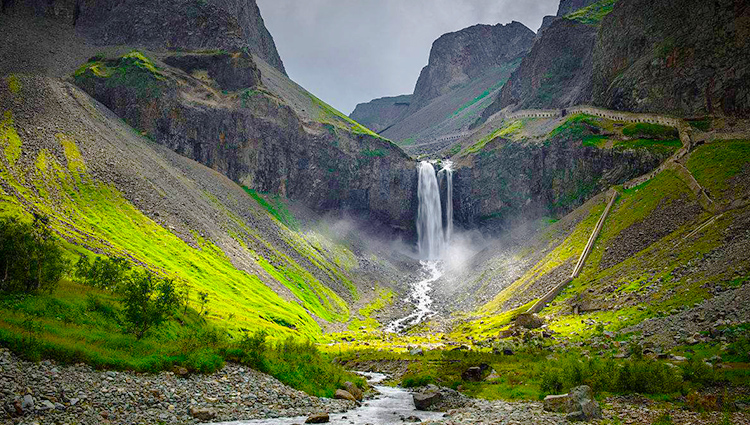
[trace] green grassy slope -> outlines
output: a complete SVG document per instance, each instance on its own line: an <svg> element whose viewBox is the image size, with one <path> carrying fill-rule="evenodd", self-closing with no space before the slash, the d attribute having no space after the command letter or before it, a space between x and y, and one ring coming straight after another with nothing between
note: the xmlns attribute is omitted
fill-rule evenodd
<svg viewBox="0 0 750 425"><path fill-rule="evenodd" d="M586 337L597 331L582 322L589 320L604 323L606 329L615 331L665 313L676 307L691 306L712 296L709 288L728 287L750 272L750 259L727 246L726 236L731 228L742 228L748 225L747 186L750 173L750 152L746 141L726 141L700 146L690 154L687 164L698 180L723 204L734 208L717 216L701 209L692 191L671 171L664 171L653 179L635 188L623 192L612 211L581 273L542 314L551 317L550 328L567 336ZM554 277L552 272L567 262L570 269L582 251L588 237L604 206L603 200L587 204L588 214L563 238L552 239L545 249L546 255L494 299L476 312L481 318L462 325L462 334L492 336L524 308L513 310L515 306L540 296L544 291L530 289L543 282L548 289L570 273ZM581 315L572 314L575 305L585 309ZM686 268L695 270L685 273Z"/></svg>
<svg viewBox="0 0 750 425"><path fill-rule="evenodd" d="M122 256L166 276L173 277L192 286L194 299L200 290L209 293L210 321L234 331L265 329L275 336L294 335L314 339L321 338L321 329L315 318L333 322L347 320L350 313L346 299L355 300L358 293L345 268L338 265L340 258L353 256L344 248L322 249L319 241L311 242L289 224L290 218L269 210L259 195L254 199L217 174L163 150L153 148L120 123L109 121L110 117L95 111L93 123L83 119L83 131L67 131L64 121L52 138L42 140L25 132L26 128L16 120L12 109L5 109L0 127L0 143L3 153L0 163L0 214L28 217L33 211L50 215L55 231L66 241L73 260L80 253L91 252ZM136 153L145 152L149 159L148 169L142 172L137 168L125 173L146 180L152 189L134 197L153 196L171 202L167 187L179 187L177 194L187 193L204 211L190 209L195 206L183 203L184 220L204 220L208 227L192 229L180 223L181 232L159 223L141 210L116 185L101 180L100 159L93 156L97 150L107 147L106 142L97 147L96 135L102 122L109 131L109 142L122 143L118 149L122 163L139 160ZM193 166L220 192L201 191L188 171ZM3 105L23 105L28 95L23 88L11 94L6 90L3 96L13 96L13 101ZM327 282L337 282L341 289L338 293L315 276L325 276ZM302 258L318 270L313 274L294 258ZM148 181L156 175L164 176L165 181ZM79 109L66 114L83 114Z"/></svg>

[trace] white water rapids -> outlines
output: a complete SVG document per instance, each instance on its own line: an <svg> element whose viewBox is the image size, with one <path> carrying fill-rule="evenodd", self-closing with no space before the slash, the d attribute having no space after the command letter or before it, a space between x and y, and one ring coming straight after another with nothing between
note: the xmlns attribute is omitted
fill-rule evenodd
<svg viewBox="0 0 750 425"><path fill-rule="evenodd" d="M423 160L418 167L418 199L419 203L417 219L418 253L421 259L420 263L422 267L420 280L412 284L411 291L408 300L414 304L416 310L407 316L392 322L386 327L386 332L400 332L418 324L433 314L431 292L433 283L443 275L443 266L442 259L450 245L453 232L452 181L453 173L451 161L445 162L441 171L437 174L432 164ZM441 207L440 190L438 178L446 184L446 226L443 228L443 215Z"/></svg>

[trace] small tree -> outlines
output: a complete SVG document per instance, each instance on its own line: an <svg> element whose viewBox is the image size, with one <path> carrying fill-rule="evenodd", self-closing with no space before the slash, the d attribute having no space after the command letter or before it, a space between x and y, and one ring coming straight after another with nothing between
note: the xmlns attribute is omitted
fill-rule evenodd
<svg viewBox="0 0 750 425"><path fill-rule="evenodd" d="M63 255L63 250L58 244L49 225L48 217L41 215L36 215L32 224L24 223L15 218L7 218L0 221L0 265L2 272L0 283L0 290L33 292L39 290L52 290L69 268L69 264Z"/></svg>
<svg viewBox="0 0 750 425"><path fill-rule="evenodd" d="M190 297L192 290L191 286L186 282L182 281L180 285L179 295L181 299L183 306L183 315L186 315L188 307L189 307Z"/></svg>
<svg viewBox="0 0 750 425"><path fill-rule="evenodd" d="M199 314L199 315L203 315L204 313L205 306L207 305L208 301L209 294L206 292L200 291L202 292L198 292L199 298L199 300L201 307ZM207 315L207 310L206 313Z"/></svg>
<svg viewBox="0 0 750 425"><path fill-rule="evenodd" d="M132 267L130 263L126 259L116 257L103 259L98 256L92 264L88 257L83 255L76 264L76 277L84 284L102 289L115 291L123 285Z"/></svg>
<svg viewBox="0 0 750 425"><path fill-rule="evenodd" d="M133 272L125 282L124 289L125 300L124 317L128 324L128 330L140 340L150 329L159 325L167 319L179 304L179 299L176 293L174 281L169 279L162 279L147 271Z"/></svg>

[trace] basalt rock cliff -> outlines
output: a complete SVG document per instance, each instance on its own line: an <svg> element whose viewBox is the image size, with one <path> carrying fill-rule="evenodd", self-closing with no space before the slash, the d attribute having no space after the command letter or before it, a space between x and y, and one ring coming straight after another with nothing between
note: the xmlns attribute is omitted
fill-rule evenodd
<svg viewBox="0 0 750 425"><path fill-rule="evenodd" d="M133 54L113 59L96 58L83 66L76 74L75 83L152 140L216 170L249 189L278 194L297 200L318 211L347 210L371 215L384 222L408 229L412 226L415 203L416 174L413 163L397 146L373 135L353 132L334 116L325 123L304 120L281 98L262 85L260 73L251 56L240 52L233 54L221 53L163 54L160 61L153 62L143 55Z"/></svg>
<svg viewBox="0 0 750 425"><path fill-rule="evenodd" d="M749 2L734 0L689 1L667 0L651 1L641 0L620 0L603 23L598 35L594 57L594 102L608 108L645 112L659 112L685 116L711 114L748 116L750 112L750 10Z"/></svg>

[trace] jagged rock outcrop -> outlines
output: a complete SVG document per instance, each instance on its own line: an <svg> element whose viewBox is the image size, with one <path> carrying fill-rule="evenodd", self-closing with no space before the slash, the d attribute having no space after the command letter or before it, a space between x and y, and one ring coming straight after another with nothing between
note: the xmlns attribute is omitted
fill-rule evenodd
<svg viewBox="0 0 750 425"><path fill-rule="evenodd" d="M277 193L302 202L317 211L346 210L369 214L382 221L408 229L412 228L416 206L416 174L414 164L399 148L387 141L367 134L356 134L335 124L303 121L290 106L261 86L249 87L243 90L221 93L219 79L211 81L211 72L198 73L200 80L182 71L133 53L117 59L96 60L85 65L75 76L76 84L151 139L224 174L239 184L261 192ZM221 76L224 72L254 76L257 70L249 66L232 68L233 61L225 62L224 52L200 58L194 54L164 57L164 62L178 65L195 73L200 68L226 62L225 70L214 73ZM253 59L238 53L229 57L240 57L245 65Z"/></svg>
<svg viewBox="0 0 750 425"><path fill-rule="evenodd" d="M550 108L559 108L588 102L591 98L592 82L592 59L597 27L565 19L557 19L552 22L542 35L502 89L498 98L483 112L481 120L485 120L497 112L513 104L517 109Z"/></svg>
<svg viewBox="0 0 750 425"><path fill-rule="evenodd" d="M394 97L385 97L373 100L369 102L358 104L349 117L377 133L381 132L405 117L408 112L411 103L412 95L402 95Z"/></svg>
<svg viewBox="0 0 750 425"><path fill-rule="evenodd" d="M567 15L578 10L596 3L601 0L561 0L558 9L557 16L560 17Z"/></svg>
<svg viewBox="0 0 750 425"><path fill-rule="evenodd" d="M149 0L121 0L116 2L111 0L3 0L3 11L32 12L60 20L75 26L77 32L83 35L93 43L100 45L135 45L143 47L194 50L223 49L229 51L242 51L258 55L281 72L285 72L283 63L278 53L273 39L266 28L255 0L161 0L157 2Z"/></svg>
<svg viewBox="0 0 750 425"><path fill-rule="evenodd" d="M683 116L710 114L748 116L750 112L750 4L744 1L728 0L699 1L695 0L620 0L603 23L597 39L594 57L594 102L609 108L634 111L667 113Z"/></svg>
<svg viewBox="0 0 750 425"><path fill-rule="evenodd" d="M416 85L412 104L410 110L413 112L426 105L433 99L461 85L466 84L490 68L509 63L525 55L533 45L535 33L519 22L512 22L506 25L476 25L457 32L445 34L433 43L428 64L422 71Z"/></svg>

